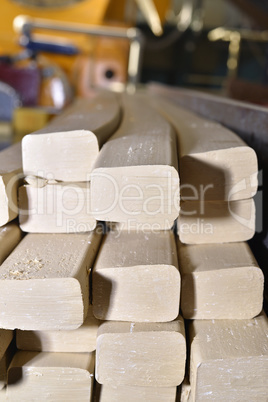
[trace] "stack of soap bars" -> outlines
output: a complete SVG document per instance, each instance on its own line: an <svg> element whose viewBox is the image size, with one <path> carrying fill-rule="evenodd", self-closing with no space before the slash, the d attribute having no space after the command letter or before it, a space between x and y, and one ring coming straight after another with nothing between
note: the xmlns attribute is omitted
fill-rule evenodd
<svg viewBox="0 0 268 402"><path fill-rule="evenodd" d="M77 100L43 130L24 136L22 143L0 152L0 401L28 401L32 400L59 401L141 402L250 401L263 402L267 401L268 347L267 343L268 329L267 318L262 309L264 276L246 242L254 235L255 225L254 195L257 190L257 161L255 152L233 133L217 123L206 120L163 99L152 98L145 93L115 95L104 92L89 100Z"/></svg>

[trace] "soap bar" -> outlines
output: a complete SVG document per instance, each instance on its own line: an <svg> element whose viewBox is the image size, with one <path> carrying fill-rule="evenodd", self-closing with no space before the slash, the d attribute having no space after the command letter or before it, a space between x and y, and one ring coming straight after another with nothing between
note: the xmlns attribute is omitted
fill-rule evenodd
<svg viewBox="0 0 268 402"><path fill-rule="evenodd" d="M38 400L51 401L76 401L87 402L91 400L94 378L94 353L56 353L34 352L18 351L14 357L9 368L8 373L7 400L12 401L34 401Z"/></svg>
<svg viewBox="0 0 268 402"><path fill-rule="evenodd" d="M0 152L0 227L4 225L17 217L18 213L17 196L18 181L22 173L21 143L18 143Z"/></svg>
<svg viewBox="0 0 268 402"><path fill-rule="evenodd" d="M227 202L209 202L201 203L193 201L181 202L181 212L177 222L177 233L182 243L189 244L219 243L247 241L253 237L255 232L255 204L253 199L246 199Z"/></svg>
<svg viewBox="0 0 268 402"><path fill-rule="evenodd" d="M75 233L92 231L96 226L96 221L91 212L91 198L90 182L72 183L57 183L51 184L44 181L40 186L40 180L31 179L31 184L26 185L19 187L19 220L21 229L25 232L32 233ZM35 186L34 181L37 181Z"/></svg>
<svg viewBox="0 0 268 402"><path fill-rule="evenodd" d="M180 198L176 136L171 125L154 110L143 97L126 95L122 97L123 113L122 123L117 131L106 143L101 150L94 167L92 174L92 209L94 217L98 220L113 222L124 222L128 227L142 227L143 224L156 225L155 229L170 229L179 213Z"/></svg>
<svg viewBox="0 0 268 402"><path fill-rule="evenodd" d="M200 195L205 194L205 201L220 200L236 200L245 199L253 197L257 190L258 183L257 179L258 169L257 157L255 151L251 148L237 135L217 122L208 120L171 102L156 98L154 101L158 109L173 125L176 130L178 137L180 166L181 188L181 198L192 196L194 190Z"/></svg>
<svg viewBox="0 0 268 402"><path fill-rule="evenodd" d="M0 227L0 266L8 256L16 246L17 246L21 239L22 235L21 231L19 227L16 223L10 222L12 223L9 223L4 226Z"/></svg>
<svg viewBox="0 0 268 402"><path fill-rule="evenodd" d="M74 330L58 330L50 331L46 330L42 331L28 331L16 330L16 340L17 348L21 350L29 351L52 352L65 352L80 353L93 352L96 348L97 331L100 323L93 315L92 306L89 306L87 317L82 325L78 328Z"/></svg>
<svg viewBox="0 0 268 402"><path fill-rule="evenodd" d="M103 92L91 99L78 99L56 118L52 120L50 124L44 128L34 133L26 135L22 141L22 150L23 170L26 175L33 175L44 178L71 182L82 181L89 181L91 172L100 148L103 144L116 129L120 121L120 107L115 94Z"/></svg>
<svg viewBox="0 0 268 402"><path fill-rule="evenodd" d="M37 330L68 330L75 329L82 325L87 314L89 303L89 273L101 239L101 234L98 227L94 232L87 234L28 234L24 238L4 262L0 268L0 327L8 329Z"/></svg>
<svg viewBox="0 0 268 402"><path fill-rule="evenodd" d="M96 359L96 379L100 384L111 385L121 385L153 387L174 387L180 384L183 380L185 371L186 349L184 326L183 320L179 315L178 319L168 323L133 323L108 321L100 325L97 338Z"/></svg>
<svg viewBox="0 0 268 402"><path fill-rule="evenodd" d="M138 402L176 402L176 395L177 387L141 387L133 386L101 385L100 393L99 402Z"/></svg>
<svg viewBox="0 0 268 402"><path fill-rule="evenodd" d="M190 381L191 385L192 399L197 402L216 401L254 401L263 402L267 401L268 387L267 379L268 371L268 349L267 345L268 327L267 318L264 313L255 318L248 320L194 320L190 325L190 340L191 344L190 361Z"/></svg>
<svg viewBox="0 0 268 402"><path fill-rule="evenodd" d="M6 378L8 366L8 355L7 357L9 347L13 338L13 331L8 330L0 329L0 392L5 387L6 383ZM1 397L0 395L0 399L1 401Z"/></svg>
<svg viewBox="0 0 268 402"><path fill-rule="evenodd" d="M254 317L260 313L262 309L263 299L264 277L262 271L259 267L247 243L212 244L196 245L184 245L178 242L178 254L180 270L182 277L182 286L181 307L184 319L249 319Z"/></svg>
<svg viewBox="0 0 268 402"><path fill-rule="evenodd" d="M93 269L93 310L96 317L103 320L146 322L164 322L173 320L179 315L180 289L180 274L178 270L177 253L174 235L171 231L161 231L157 233L140 233L124 231L120 233L110 231L104 238Z"/></svg>

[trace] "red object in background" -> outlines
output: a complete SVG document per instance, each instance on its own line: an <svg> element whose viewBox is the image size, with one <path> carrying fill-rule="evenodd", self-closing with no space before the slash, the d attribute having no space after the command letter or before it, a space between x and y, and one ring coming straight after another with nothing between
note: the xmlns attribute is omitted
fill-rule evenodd
<svg viewBox="0 0 268 402"><path fill-rule="evenodd" d="M37 66L32 66L20 68L6 63L0 63L0 81L4 82L8 84L14 88L20 96L23 106L34 106L38 105L40 89L41 81L40 71Z"/></svg>
<svg viewBox="0 0 268 402"><path fill-rule="evenodd" d="M263 85L258 83L249 82L242 80L237 79L230 79L227 83L227 90L228 96L234 99L253 103L264 106L268 106L268 86Z"/></svg>

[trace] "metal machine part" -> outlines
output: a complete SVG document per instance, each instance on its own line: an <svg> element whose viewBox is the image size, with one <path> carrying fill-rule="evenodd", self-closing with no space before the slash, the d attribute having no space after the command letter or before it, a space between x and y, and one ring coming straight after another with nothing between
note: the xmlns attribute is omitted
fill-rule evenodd
<svg viewBox="0 0 268 402"><path fill-rule="evenodd" d="M29 17L20 15L14 19L13 26L16 33L23 35L29 38L34 38L33 30L38 29L53 31L69 32L97 37L99 36L122 39L127 39L130 43L128 65L128 81L126 85L127 90L131 91L135 91L136 86L139 81L141 57L143 45L143 37L139 29L135 28L115 28L99 26L94 26L83 24L67 23L54 21L43 19L33 19Z"/></svg>

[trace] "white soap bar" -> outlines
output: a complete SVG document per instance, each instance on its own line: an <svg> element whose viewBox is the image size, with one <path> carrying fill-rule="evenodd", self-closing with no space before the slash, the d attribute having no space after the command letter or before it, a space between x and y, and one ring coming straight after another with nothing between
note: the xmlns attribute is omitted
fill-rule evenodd
<svg viewBox="0 0 268 402"><path fill-rule="evenodd" d="M182 312L185 319L247 319L252 318L261 313L263 300L264 276L255 259L247 243L214 244L194 245L184 245L178 242L178 252L180 271L182 276L181 305Z"/></svg>
<svg viewBox="0 0 268 402"><path fill-rule="evenodd" d="M85 183L61 183L53 184L45 183L41 186L25 185L19 188L19 220L21 229L25 232L32 233L75 233L92 231L96 226L96 219L92 216L91 209L91 197L90 182Z"/></svg>
<svg viewBox="0 0 268 402"><path fill-rule="evenodd" d="M257 190L258 182L257 178L258 168L257 157L255 151L251 148L237 135L217 122L208 120L192 112L182 108L172 102L156 98L154 101L158 110L171 122L176 130L178 136L180 168L181 184L181 197L193 197L193 191L198 193L199 197L205 193L205 200L239 200L253 197Z"/></svg>
<svg viewBox="0 0 268 402"><path fill-rule="evenodd" d="M59 353L60 352L85 353L95 351L96 347L97 332L100 322L93 316L92 307L89 305L88 314L83 324L79 328L72 330L57 330L51 331L47 330L41 331L28 331L16 330L16 344L18 349L28 351L53 352Z"/></svg>
<svg viewBox="0 0 268 402"><path fill-rule="evenodd" d="M175 402L176 398L177 387L154 387L150 386L146 387L129 386L105 385L101 385L99 400L99 402L138 402Z"/></svg>
<svg viewBox="0 0 268 402"><path fill-rule="evenodd" d="M174 387L180 384L183 380L185 372L186 348L184 325L183 319L179 316L178 319L168 323L134 323L107 321L100 326L98 332L96 354L96 379L100 384L111 385L121 385L153 387Z"/></svg>
<svg viewBox="0 0 268 402"><path fill-rule="evenodd" d="M33 175L44 178L71 182L82 181L89 181L91 171L99 152L99 149L103 144L116 129L120 121L120 108L115 95L104 92L91 99L78 99L56 118L52 120L49 125L35 133L26 135L22 141L22 150L23 170L26 175Z"/></svg>
<svg viewBox="0 0 268 402"><path fill-rule="evenodd" d="M47 401L73 401L90 402L92 393L94 378L94 353L41 353L18 351L14 357L8 371L8 376L7 397L8 401L34 401L38 400Z"/></svg>
<svg viewBox="0 0 268 402"><path fill-rule="evenodd" d="M124 222L128 229L132 226L139 227L148 223L152 229L170 229L179 213L180 198L176 136L170 124L163 118L142 98L138 96L129 96L125 95L122 100L123 106L123 119L118 131L104 145L97 159L92 175L92 211L96 219L111 222Z"/></svg>
<svg viewBox="0 0 268 402"><path fill-rule="evenodd" d="M192 396L193 401L199 402L214 401L224 402L229 401L247 401L266 402L268 393L268 347L267 343L268 329L267 317L263 314L256 318L249 320L194 320L190 326L190 343L191 347L190 360L190 380Z"/></svg>
<svg viewBox="0 0 268 402"><path fill-rule="evenodd" d="M75 329L82 325L87 314L89 303L89 274L101 240L101 232L98 226L95 231L88 234L28 234L24 238L0 267L0 327L8 329L37 330L68 330Z"/></svg>
<svg viewBox="0 0 268 402"><path fill-rule="evenodd" d="M146 322L164 322L173 320L179 315L180 291L180 274L178 268L176 244L172 231L161 231L156 233L150 232L145 233L127 232L109 232L104 238L93 269L93 310L96 317L103 320Z"/></svg>
<svg viewBox="0 0 268 402"><path fill-rule="evenodd" d="M182 243L189 244L224 243L246 241L252 238L255 232L255 205L253 199L246 199L227 202L207 202L200 204L199 202L189 201L181 203L181 210L180 215L177 221L177 233Z"/></svg>

